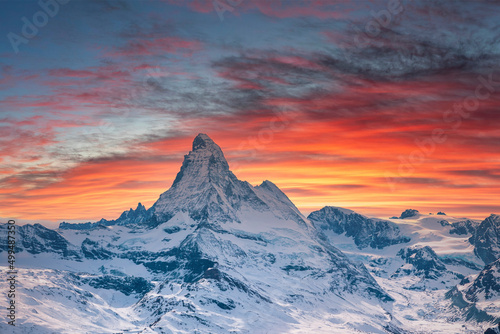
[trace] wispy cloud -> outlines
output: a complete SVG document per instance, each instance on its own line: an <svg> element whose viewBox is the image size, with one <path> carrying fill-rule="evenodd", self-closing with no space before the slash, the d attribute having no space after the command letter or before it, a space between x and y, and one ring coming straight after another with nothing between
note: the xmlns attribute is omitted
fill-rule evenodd
<svg viewBox="0 0 500 334"><path fill-rule="evenodd" d="M3 135L1 139L0 198L5 204L1 215L19 215L21 211L31 219L85 219L112 218L123 209L141 201L151 204L173 179L193 137L199 132L208 133L220 144L238 176L255 184L267 178L277 182L304 211L330 204L341 205L379 214L411 206L427 208L446 208L459 213L479 215L499 209L494 197L500 186L497 157L500 137L497 127L500 102L499 40L500 28L493 13L499 5L488 1L453 3L435 0L431 3L401 1L401 11L382 22L379 14L388 9L387 1L360 2L334 1L243 1L225 13L222 23L212 1L166 1L158 2L112 1L91 1L70 3L19 56L3 56L0 71L0 124ZM407 176L397 172L403 162L435 129L446 128L446 139ZM481 76L490 95L456 125L443 120L443 116L476 90ZM388 191L385 172L393 173L398 184L394 192ZM27 15L17 8L12 18L5 18L6 26L15 27L14 17ZM369 31L377 24L380 30Z"/></svg>

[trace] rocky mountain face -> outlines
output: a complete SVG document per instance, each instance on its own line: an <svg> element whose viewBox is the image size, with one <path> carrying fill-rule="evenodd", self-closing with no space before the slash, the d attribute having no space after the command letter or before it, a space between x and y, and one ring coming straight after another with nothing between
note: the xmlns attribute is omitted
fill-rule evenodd
<svg viewBox="0 0 500 334"><path fill-rule="evenodd" d="M500 216L492 214L479 224L469 220L457 222L455 225L461 228L461 232L468 232L473 234L468 240L474 247L474 254L486 263L486 266L476 275L467 276L456 286L446 293L446 297L451 300L453 306L457 308L467 319L471 319L478 321L498 323L500 320ZM488 333L494 333L498 329L491 328L486 331Z"/></svg>
<svg viewBox="0 0 500 334"><path fill-rule="evenodd" d="M475 234L476 230L479 225L477 222L470 220L462 220L464 221L455 222L450 224L451 228L450 230L450 234L464 235L471 234Z"/></svg>
<svg viewBox="0 0 500 334"><path fill-rule="evenodd" d="M406 275L410 275L410 274L429 279L436 279L442 276L446 271L446 266L438 257L431 247L427 246L424 247L412 246L400 250L397 255L401 257L409 266L403 266L396 271L395 275L405 274Z"/></svg>
<svg viewBox="0 0 500 334"><path fill-rule="evenodd" d="M483 333L486 334L500 334L500 323L494 328L489 328Z"/></svg>
<svg viewBox="0 0 500 334"><path fill-rule="evenodd" d="M466 290L464 290L467 300L475 302L481 299L484 300L490 300L495 299L500 301L500 259L498 259L491 263L484 268L474 280Z"/></svg>
<svg viewBox="0 0 500 334"><path fill-rule="evenodd" d="M64 222L60 223L59 228L65 230L63 229L74 230L89 230L97 228L100 228L117 225L120 226L132 226L141 227L150 225L154 225L155 220L151 221L151 215L141 203L138 204L135 210L131 208L128 210L123 212L120 217L114 220L110 220L102 219L97 222L77 223L68 223Z"/></svg>
<svg viewBox="0 0 500 334"><path fill-rule="evenodd" d="M470 243L474 246L474 251L477 256L483 260L486 265L500 258L500 216L493 214L481 222L470 239Z"/></svg>
<svg viewBox="0 0 500 334"><path fill-rule="evenodd" d="M367 218L361 215L349 210L327 206L318 211L312 212L307 218L321 231L331 231L336 234L344 234L348 237L352 237L356 245L361 249L369 246L369 247L381 249L391 245L410 242L410 238L402 235L397 225L389 221L380 220Z"/></svg>
<svg viewBox="0 0 500 334"><path fill-rule="evenodd" d="M81 251L83 256L88 259L111 259L114 254L98 241L94 241L88 238L85 238L81 245Z"/></svg>
<svg viewBox="0 0 500 334"><path fill-rule="evenodd" d="M419 211L414 209L408 209L401 213L399 219L404 219L417 217L419 215Z"/></svg>
<svg viewBox="0 0 500 334"><path fill-rule="evenodd" d="M28 224L29 225L17 226L16 231L16 252L20 252L25 251L31 254L50 253L58 254L60 256L66 258L78 259L80 255L77 248L56 231L47 228L40 224L36 224L32 225ZM0 225L0 237L3 240L7 240L7 224L3 225ZM5 242L0 244L0 251L8 251L8 244Z"/></svg>
<svg viewBox="0 0 500 334"><path fill-rule="evenodd" d="M265 181L262 185L254 187L247 182L238 180L234 174L229 170L229 166L219 146L214 143L207 135L201 134L194 139L192 150L185 158L180 171L175 179L171 188L161 195L157 202L149 210L156 221L161 222L167 221L173 217L179 212L186 212L192 219L204 223L210 221L214 223L236 222L240 223L253 213L257 214L268 213L279 219L292 219L298 223L304 225L305 221L301 213L279 189L269 181Z"/></svg>
<svg viewBox="0 0 500 334"><path fill-rule="evenodd" d="M462 312L468 319L473 319L477 321L486 321L494 323L500 322L500 258L486 266L478 275L464 278L461 282L447 293L446 297L452 301L452 305Z"/></svg>

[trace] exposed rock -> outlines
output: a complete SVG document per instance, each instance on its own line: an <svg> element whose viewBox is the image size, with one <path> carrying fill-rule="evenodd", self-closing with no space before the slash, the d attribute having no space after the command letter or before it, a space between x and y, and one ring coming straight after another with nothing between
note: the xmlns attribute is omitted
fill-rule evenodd
<svg viewBox="0 0 500 334"><path fill-rule="evenodd" d="M419 215L419 211L414 209L408 209L404 211L399 218L402 219L417 217Z"/></svg>
<svg viewBox="0 0 500 334"><path fill-rule="evenodd" d="M136 294L143 295L149 291L153 288L153 284L141 277L136 277L130 276L122 277L110 275L104 275L102 276L88 277L81 278L82 283L87 284L94 288L99 289L115 290L121 292L126 295Z"/></svg>
<svg viewBox="0 0 500 334"><path fill-rule="evenodd" d="M489 314L487 304L496 305L500 302L500 259L484 267L476 278L472 280L468 277L462 280L459 285L448 291L445 297L452 300L452 305L456 307L465 315L467 320L473 319L477 321L482 321L495 322L500 320ZM480 310L480 307L485 308Z"/></svg>
<svg viewBox="0 0 500 334"><path fill-rule="evenodd" d="M480 224L476 222L471 220L465 220L463 221L455 222L451 224L451 228L449 232L450 234L465 235L470 234L474 234L476 230L479 225Z"/></svg>
<svg viewBox="0 0 500 334"><path fill-rule="evenodd" d="M500 258L494 262L486 266L480 273L465 292L465 295L468 300L475 302L479 300L489 300L495 298L500 300Z"/></svg>
<svg viewBox="0 0 500 334"><path fill-rule="evenodd" d="M87 238L82 242L81 249L84 256L85 257L89 259L109 259L113 257L113 253L100 245L99 244L98 242L91 240Z"/></svg>
<svg viewBox="0 0 500 334"><path fill-rule="evenodd" d="M442 220L438 222L440 225L444 227L445 226L450 226L451 224L446 220Z"/></svg>
<svg viewBox="0 0 500 334"><path fill-rule="evenodd" d="M399 251L397 255L404 259L406 263L411 265L411 267L403 267L398 269L396 275L403 273L407 275L412 274L429 279L435 279L442 276L446 271L446 266L439 258L432 248L428 246L423 247L413 246L412 247L404 248Z"/></svg>
<svg viewBox="0 0 500 334"><path fill-rule="evenodd" d="M486 265L497 260L500 256L500 216L493 214L481 222L479 226L475 230L474 234L469 240L471 244L475 247L474 251L477 256L483 260Z"/></svg>
<svg viewBox="0 0 500 334"><path fill-rule="evenodd" d="M352 237L356 245L360 248L370 247L380 249L391 245L409 242L410 238L402 235L398 226L393 222L382 220L370 219L352 211L340 208L327 206L318 211L312 212L307 218L319 229L325 231L330 230L337 234L341 234L345 233L347 237Z"/></svg>
<svg viewBox="0 0 500 334"><path fill-rule="evenodd" d="M17 239L16 248L16 252L26 251L32 254L47 253L56 253L66 258L72 258L76 259L80 258L77 250L75 246L70 244L62 235L55 231L47 228L40 224L16 226L16 233ZM0 225L0 236L3 240L7 240L7 225ZM8 251L8 243L4 242L0 244L0 251Z"/></svg>
<svg viewBox="0 0 500 334"><path fill-rule="evenodd" d="M500 322L499 322L497 327L493 328L488 328L485 332L484 334L500 334Z"/></svg>
<svg viewBox="0 0 500 334"><path fill-rule="evenodd" d="M156 225L156 220L146 208L139 202L135 210L131 208L123 212L120 217L115 220L107 220L103 218L97 222L91 223L92 222L82 223L68 223L64 222L60 223L59 228L65 230L90 230L98 228L104 228L110 226L118 225L125 226L146 227L150 227Z"/></svg>

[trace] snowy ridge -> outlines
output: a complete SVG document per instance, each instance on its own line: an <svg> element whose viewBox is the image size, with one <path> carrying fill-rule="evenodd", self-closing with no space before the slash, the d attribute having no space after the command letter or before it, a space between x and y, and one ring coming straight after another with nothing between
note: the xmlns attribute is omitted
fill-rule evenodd
<svg viewBox="0 0 500 334"><path fill-rule="evenodd" d="M376 219L370 219L366 217L349 210L335 207L327 206L318 211L312 212L307 218L313 222L315 227L324 232L328 238L332 231L335 234L344 234L348 237L352 237L356 245L361 249L369 246L373 248L377 248L381 249L394 244L406 243L411 240L409 237L401 235L399 227L395 223L388 221Z"/></svg>
<svg viewBox="0 0 500 334"><path fill-rule="evenodd" d="M475 254L483 260L485 264L488 264L495 261L500 257L500 216L498 215L492 214L483 221L481 223L475 230L470 242L474 245L475 249L474 250Z"/></svg>

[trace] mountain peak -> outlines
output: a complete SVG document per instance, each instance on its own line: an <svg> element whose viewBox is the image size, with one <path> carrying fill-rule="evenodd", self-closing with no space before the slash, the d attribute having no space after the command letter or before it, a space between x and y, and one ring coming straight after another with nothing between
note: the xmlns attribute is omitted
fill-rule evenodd
<svg viewBox="0 0 500 334"><path fill-rule="evenodd" d="M402 212L400 217L399 218L399 219L414 218L418 218L419 214L419 211L414 209L408 209L403 212Z"/></svg>
<svg viewBox="0 0 500 334"><path fill-rule="evenodd" d="M211 148L215 147L220 149L216 143L207 135L203 133L199 133L195 138L193 141L192 150L195 151L206 148Z"/></svg>
<svg viewBox="0 0 500 334"><path fill-rule="evenodd" d="M221 149L208 135L201 133L194 138L192 149L184 158L182 165L170 189L163 193L155 204L151 207L149 212L156 217L157 222L165 222L172 218L177 212L186 212L195 220L209 219L219 222L240 222L247 219L249 212L261 214L266 214L293 219L301 224L304 222L302 214L278 187L269 181L265 181L259 186L254 187L248 183L240 180L232 173Z"/></svg>
<svg viewBox="0 0 500 334"><path fill-rule="evenodd" d="M206 134L200 133L195 138L193 141L192 150L185 157L180 171L177 175L172 186L178 185L182 181L198 184L201 184L208 180L216 180L222 178L226 175L230 174L229 166L220 147Z"/></svg>
<svg viewBox="0 0 500 334"><path fill-rule="evenodd" d="M146 209L144 205L140 202L139 202L135 210L136 211L146 211Z"/></svg>
<svg viewBox="0 0 500 334"><path fill-rule="evenodd" d="M227 162L221 149L207 134L199 133L194 139L192 145L192 150L189 154L185 156L185 159L191 160L200 163L210 160L213 162L214 160L220 162L229 168Z"/></svg>

